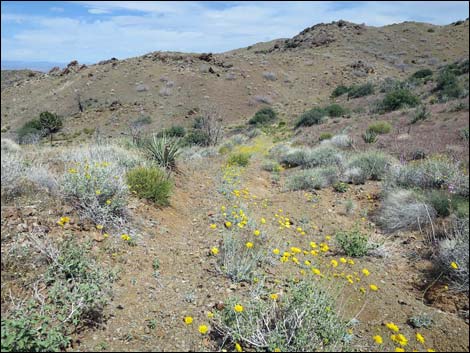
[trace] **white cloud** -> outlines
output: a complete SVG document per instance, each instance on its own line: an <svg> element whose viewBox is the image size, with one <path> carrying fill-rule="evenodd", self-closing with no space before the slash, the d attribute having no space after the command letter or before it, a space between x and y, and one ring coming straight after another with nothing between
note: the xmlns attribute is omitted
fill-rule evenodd
<svg viewBox="0 0 470 353"><path fill-rule="evenodd" d="M89 13L96 16L75 18L61 17L46 17L10 14L2 14L2 22L9 22L35 25L24 28L2 41L2 57L6 60L22 60L69 61L73 59L89 62L94 62L114 56L120 58L139 55L159 50L198 52L220 52L246 46L261 41L290 37L304 29L317 23L342 19L376 26L416 19L437 24L447 24L468 15L468 3L458 2L429 2L425 4L412 2L230 2L220 9L206 2L85 1L76 2L86 7ZM105 12L108 16L100 17Z"/></svg>
<svg viewBox="0 0 470 353"><path fill-rule="evenodd" d="M60 12L58 13L64 12L64 8L60 7L51 7L49 10L53 12Z"/></svg>
<svg viewBox="0 0 470 353"><path fill-rule="evenodd" d="M90 8L92 9L88 9L88 13L97 15L102 14L108 14L109 12L108 10L96 8Z"/></svg>

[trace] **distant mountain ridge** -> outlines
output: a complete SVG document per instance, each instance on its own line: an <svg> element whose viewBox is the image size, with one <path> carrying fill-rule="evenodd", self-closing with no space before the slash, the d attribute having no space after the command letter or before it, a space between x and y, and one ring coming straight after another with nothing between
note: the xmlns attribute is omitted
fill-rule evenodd
<svg viewBox="0 0 470 353"><path fill-rule="evenodd" d="M45 61L17 61L1 60L1 70L30 70L37 71L46 72L56 66L65 67L68 63L51 62Z"/></svg>

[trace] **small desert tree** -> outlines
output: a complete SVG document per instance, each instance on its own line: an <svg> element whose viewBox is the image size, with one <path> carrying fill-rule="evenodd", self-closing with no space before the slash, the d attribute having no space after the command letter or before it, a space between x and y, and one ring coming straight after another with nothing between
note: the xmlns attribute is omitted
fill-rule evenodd
<svg viewBox="0 0 470 353"><path fill-rule="evenodd" d="M46 111L41 113L40 112L40 116L39 121L42 128L50 135L50 140L52 146L52 139L53 135L52 134L58 131L62 128L63 124L62 119L58 116L55 114Z"/></svg>

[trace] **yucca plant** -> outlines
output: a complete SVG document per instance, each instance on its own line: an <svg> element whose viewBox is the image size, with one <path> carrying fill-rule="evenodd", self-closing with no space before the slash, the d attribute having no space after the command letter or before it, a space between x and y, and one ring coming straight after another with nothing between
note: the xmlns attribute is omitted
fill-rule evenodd
<svg viewBox="0 0 470 353"><path fill-rule="evenodd" d="M176 170L176 160L177 156L181 153L181 143L179 139L170 138L165 135L158 137L154 135L152 139L146 144L145 149L156 162L160 166L168 170Z"/></svg>
<svg viewBox="0 0 470 353"><path fill-rule="evenodd" d="M370 143L375 143L377 140L377 134L375 132L367 130L362 136L363 140L367 143L372 144Z"/></svg>

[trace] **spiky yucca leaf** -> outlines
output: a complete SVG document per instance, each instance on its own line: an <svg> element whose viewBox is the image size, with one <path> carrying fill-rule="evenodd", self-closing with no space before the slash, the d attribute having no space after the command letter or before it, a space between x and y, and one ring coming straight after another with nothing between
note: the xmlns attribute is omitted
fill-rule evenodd
<svg viewBox="0 0 470 353"><path fill-rule="evenodd" d="M176 160L177 156L181 153L181 143L179 139L170 138L165 135L158 137L154 136L148 143L145 147L146 150L156 162L160 166L166 169L171 170L176 170Z"/></svg>

